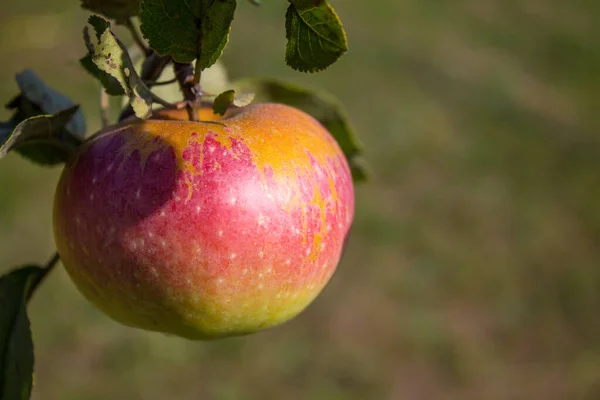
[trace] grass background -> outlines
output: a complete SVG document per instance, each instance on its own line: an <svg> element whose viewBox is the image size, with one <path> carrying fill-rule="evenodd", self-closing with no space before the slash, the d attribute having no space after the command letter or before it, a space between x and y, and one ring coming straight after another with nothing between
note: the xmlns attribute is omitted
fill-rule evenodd
<svg viewBox="0 0 600 400"><path fill-rule="evenodd" d="M366 152L375 174L371 182L358 188L355 225L347 253L329 287L305 313L284 326L252 336L207 343L190 342L122 327L96 311L77 293L62 269L56 270L30 305L36 352L35 399L88 400L113 399L581 399L600 399L600 97L600 3L595 0L457 0L450 2L426 0L332 1L347 28L351 51L327 72L307 76L290 70L283 64L285 1L265 0L259 9L240 0L229 45L223 58L232 77L271 76L334 92L344 102L367 147ZM50 84L82 103L91 131L98 127L98 89L76 62L85 51L80 35L86 16L75 0L4 0L0 17L0 99L8 101L17 89L12 76L23 68L33 68ZM45 259L52 253L51 204L59 169L41 169L12 154L0 163L0 270Z"/></svg>

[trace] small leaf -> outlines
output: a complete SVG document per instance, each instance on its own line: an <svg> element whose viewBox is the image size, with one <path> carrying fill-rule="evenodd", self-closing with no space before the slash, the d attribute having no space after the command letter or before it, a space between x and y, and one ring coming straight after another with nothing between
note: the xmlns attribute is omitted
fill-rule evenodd
<svg viewBox="0 0 600 400"><path fill-rule="evenodd" d="M136 72L134 64L129 55L126 48L116 37L110 29L110 24L105 24L98 21L99 17L92 16L89 20L96 30L96 35L99 39L98 43L93 46L92 61L99 69L116 79L124 91L128 96L135 113L138 117L144 119L149 117L151 112L152 98L152 94L150 90L144 83Z"/></svg>
<svg viewBox="0 0 600 400"><path fill-rule="evenodd" d="M129 18L139 15L140 0L82 0L81 7L95 13L101 14L108 18L113 19L118 23L122 24Z"/></svg>
<svg viewBox="0 0 600 400"><path fill-rule="evenodd" d="M36 281L44 273L44 269L34 266L28 266L12 272L0 278L0 399L21 400L29 399L32 387L34 359L32 338L30 324L26 309L26 302Z"/></svg>
<svg viewBox="0 0 600 400"><path fill-rule="evenodd" d="M233 103L235 94L235 90L227 90L216 97L213 104L213 111L215 114L224 115L228 107Z"/></svg>
<svg viewBox="0 0 600 400"><path fill-rule="evenodd" d="M213 111L215 114L224 115L228 107L233 104L238 107L242 107L247 105L251 103L255 96L254 93L244 93L236 96L235 90L227 90L217 96L214 100L213 107Z"/></svg>
<svg viewBox="0 0 600 400"><path fill-rule="evenodd" d="M11 150L16 150L24 156L38 163L45 165L53 165L59 163L66 162L71 155L80 144L82 140L65 130L69 122L78 110L78 105L62 111L52 115L38 115L25 120L12 129L10 123L0 124L0 160Z"/></svg>
<svg viewBox="0 0 600 400"><path fill-rule="evenodd" d="M234 98L233 105L237 106L238 107L243 107L249 105L253 101L255 97L255 93L247 92L239 94L236 94Z"/></svg>
<svg viewBox="0 0 600 400"><path fill-rule="evenodd" d="M365 181L369 175L367 166L362 156L363 145L359 140L342 106L337 99L328 94L314 92L298 86L273 80L243 80L235 83L235 88L255 92L257 101L282 103L299 109L314 117L330 132L340 146L348 161L355 182Z"/></svg>
<svg viewBox="0 0 600 400"><path fill-rule="evenodd" d="M339 59L348 49L346 35L340 20L332 7L327 2L323 1L293 1L286 12L286 36L288 40L286 50L286 63L292 68L304 72L315 72L325 69Z"/></svg>
<svg viewBox="0 0 600 400"><path fill-rule="evenodd" d="M170 55L176 62L188 63L200 57L200 68L205 69L214 64L221 55L228 41L230 28L236 6L236 0L142 0L141 7L141 31L148 40L151 48L160 55Z"/></svg>
<svg viewBox="0 0 600 400"><path fill-rule="evenodd" d="M54 114L67 109L71 108L76 105L65 95L49 87L31 70L26 70L16 75L16 81L24 97L40 109L38 114ZM81 138L85 137L86 125L82 111L79 110L67 125L66 129L75 136ZM15 121L17 123L36 114L32 115L23 115L21 120Z"/></svg>

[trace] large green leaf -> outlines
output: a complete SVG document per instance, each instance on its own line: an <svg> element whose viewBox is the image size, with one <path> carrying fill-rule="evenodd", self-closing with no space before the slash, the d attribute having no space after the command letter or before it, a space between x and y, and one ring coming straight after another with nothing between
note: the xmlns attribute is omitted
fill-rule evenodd
<svg viewBox="0 0 600 400"><path fill-rule="evenodd" d="M325 0L315 1L297 1L292 0L286 14L286 35L287 39L286 56L286 63L292 68L304 72L315 72L325 69L339 59L348 49L346 35L340 20L332 7Z"/></svg>
<svg viewBox="0 0 600 400"><path fill-rule="evenodd" d="M150 115L153 96L150 90L144 83L137 73L134 64L129 55L126 48L117 38L111 30L108 22L97 16L91 16L88 21L95 29L98 42L92 45L93 49L92 60L95 65L102 71L114 78L120 85L129 98L135 114L140 118L148 118Z"/></svg>
<svg viewBox="0 0 600 400"><path fill-rule="evenodd" d="M34 362L33 345L29 320L26 309L26 303L36 282L44 273L44 269L34 266L28 266L12 272L0 278L0 399L13 400L24 400L29 399L32 387Z"/></svg>
<svg viewBox="0 0 600 400"><path fill-rule="evenodd" d="M11 122L0 124L0 160L11 150L16 150L22 155L42 165L53 165L66 162L83 140L71 134L66 128L71 120L78 110L79 106L74 106L68 109L61 111L53 115L39 115L29 118L15 126Z"/></svg>
<svg viewBox="0 0 600 400"><path fill-rule="evenodd" d="M246 79L233 84L237 89L255 93L257 101L282 103L299 109L314 117L327 129L339 144L347 159L351 169L354 181L359 182L366 180L368 176L368 168L362 156L363 147L342 106L337 99L328 94L316 92L291 84L268 79Z"/></svg>
<svg viewBox="0 0 600 400"><path fill-rule="evenodd" d="M236 7L236 0L143 0L141 4L141 29L144 36L148 39L150 47L160 55L170 55L176 62L188 63L198 58L200 59L200 68L204 69L214 64L221 55L228 41L230 28Z"/></svg>

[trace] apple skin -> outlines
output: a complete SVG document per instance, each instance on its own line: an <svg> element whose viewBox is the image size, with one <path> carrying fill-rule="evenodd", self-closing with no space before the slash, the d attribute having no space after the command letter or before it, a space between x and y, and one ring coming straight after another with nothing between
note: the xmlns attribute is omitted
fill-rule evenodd
<svg viewBox="0 0 600 400"><path fill-rule="evenodd" d="M258 104L228 111L222 119L205 106L199 113L202 122L188 122L186 110L161 110L148 120L129 120L101 131L86 141L65 167L56 190L54 209L54 232L58 251L66 270L82 294L110 317L128 326L167 333L190 339L212 339L254 332L280 324L299 314L322 290L336 269L354 215L354 191L350 170L341 149L325 128L310 116L296 109L278 104Z"/></svg>

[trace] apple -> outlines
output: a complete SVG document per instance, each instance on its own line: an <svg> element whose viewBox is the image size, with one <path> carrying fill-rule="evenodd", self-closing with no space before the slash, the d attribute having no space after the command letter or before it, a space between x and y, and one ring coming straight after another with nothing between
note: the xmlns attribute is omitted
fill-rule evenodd
<svg viewBox="0 0 600 400"><path fill-rule="evenodd" d="M259 104L230 110L221 118L206 105L198 112L202 122L188 121L186 110L159 110L148 120L132 119L100 131L85 142L64 169L57 187L54 208L54 232L58 251L67 272L81 293L108 316L129 326L171 334L191 339L211 339L254 332L280 324L300 314L322 290L336 269L354 215L354 192L350 170L340 147L324 127L302 111L281 104Z"/></svg>

